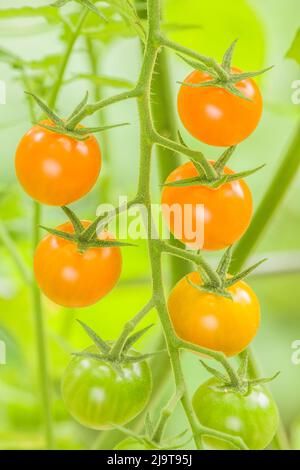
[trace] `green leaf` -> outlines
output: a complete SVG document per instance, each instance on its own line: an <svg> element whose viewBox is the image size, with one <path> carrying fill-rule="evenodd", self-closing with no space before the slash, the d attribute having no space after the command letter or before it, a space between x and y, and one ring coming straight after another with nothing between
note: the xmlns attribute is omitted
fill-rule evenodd
<svg viewBox="0 0 300 470"><path fill-rule="evenodd" d="M203 29L203 26L199 24L193 23L167 22L163 22L162 21L161 26L162 31L167 32L186 31L196 30L200 30Z"/></svg>
<svg viewBox="0 0 300 470"><path fill-rule="evenodd" d="M300 28L299 28L291 45L289 49L286 54L286 57L292 59L296 61L299 66L300 64Z"/></svg>
<svg viewBox="0 0 300 470"><path fill-rule="evenodd" d="M12 52L3 48L0 48L0 61L3 62L4 62L12 66L17 68L19 67L21 68L23 66L24 62L21 58Z"/></svg>
<svg viewBox="0 0 300 470"><path fill-rule="evenodd" d="M247 350L240 354L241 358L241 363L238 369L237 373L239 377L242 381L246 379L247 377L248 370L249 356L248 352Z"/></svg>
<svg viewBox="0 0 300 470"><path fill-rule="evenodd" d="M230 76L230 81L233 83L237 83L241 81L249 78L253 78L265 73L273 68L275 66L270 66L268 67L258 71L248 72L239 73L235 73Z"/></svg>
<svg viewBox="0 0 300 470"><path fill-rule="evenodd" d="M80 357L93 359L101 361L106 360L107 360L107 357L108 356L99 354L86 352L82 351L84 352L73 352L72 355L75 356Z"/></svg>
<svg viewBox="0 0 300 470"><path fill-rule="evenodd" d="M78 3L85 7L93 13L97 15L98 17L106 22L108 22L108 20L104 14L89 0L74 0Z"/></svg>
<svg viewBox="0 0 300 470"><path fill-rule="evenodd" d="M221 259L219 264L217 268L217 272L221 278L221 279L225 280L228 270L231 261L233 248L231 245L225 252Z"/></svg>
<svg viewBox="0 0 300 470"><path fill-rule="evenodd" d="M92 240L88 242L88 247L91 248L96 248L115 247L135 246L137 245L135 245L130 243L117 241L118 240Z"/></svg>
<svg viewBox="0 0 300 470"><path fill-rule="evenodd" d="M162 353L166 353L168 351L164 350L159 350L161 351L156 351L151 353L143 354L135 356L125 356L123 359L124 363L135 363L144 361L149 359Z"/></svg>
<svg viewBox="0 0 300 470"><path fill-rule="evenodd" d="M39 227L44 230L45 230L51 234L59 237L69 241L75 241L74 239L74 235L69 233L54 229L40 225Z"/></svg>
<svg viewBox="0 0 300 470"><path fill-rule="evenodd" d="M237 88L232 84L227 82L226 87L222 86L220 87L225 89L234 95L244 100L249 101L253 101L249 98Z"/></svg>
<svg viewBox="0 0 300 470"><path fill-rule="evenodd" d="M62 127L65 125L64 124L63 120L59 118L59 116L50 109L44 101L34 94L30 92L24 92L28 95L31 96L42 110L47 115L49 119L60 127Z"/></svg>
<svg viewBox="0 0 300 470"><path fill-rule="evenodd" d="M72 78L65 82L65 83L69 83L73 82L77 80L88 80L92 82L93 84L101 86L108 86L118 88L132 89L134 86L134 84L128 80L122 78L106 76L104 75L97 75L84 73L80 73L72 77Z"/></svg>
<svg viewBox="0 0 300 470"><path fill-rule="evenodd" d="M178 139L181 144L182 145L187 148L188 148L188 146L185 142L182 136L180 131L178 129L177 133L178 135Z"/></svg>
<svg viewBox="0 0 300 470"><path fill-rule="evenodd" d="M202 360L200 360L200 362L207 371L215 377L222 381L223 382L227 383L228 381L228 377L227 377L222 373L216 369L209 366Z"/></svg>
<svg viewBox="0 0 300 470"><path fill-rule="evenodd" d="M76 234L80 234L84 229L84 227L81 222L80 220L74 212L69 208L65 206L62 206L62 209L67 216L70 220L74 228Z"/></svg>
<svg viewBox="0 0 300 470"><path fill-rule="evenodd" d="M225 281L225 286L226 288L231 286L235 284L237 282L243 279L250 274L259 266L263 263L267 261L267 258L264 258L250 267L238 274L232 277Z"/></svg>
<svg viewBox="0 0 300 470"><path fill-rule="evenodd" d="M83 136L95 133L106 131L111 129L116 128L122 127L130 125L130 123L119 123L121 124L109 125L97 127L93 127L77 128L74 130L75 134L78 134Z"/></svg>
<svg viewBox="0 0 300 470"><path fill-rule="evenodd" d="M278 377L281 372L279 371L271 377L265 378L261 378L249 380L248 382L250 386L254 386L258 384L263 384L268 383L272 381Z"/></svg>
<svg viewBox="0 0 300 470"><path fill-rule="evenodd" d="M124 345L123 350L122 352L125 353L150 329L155 325L153 324L151 324L146 327L138 331L129 337L126 341Z"/></svg>
<svg viewBox="0 0 300 470"><path fill-rule="evenodd" d="M67 4L68 2L69 4L71 0L58 0L50 5L53 7L59 8Z"/></svg>
<svg viewBox="0 0 300 470"><path fill-rule="evenodd" d="M247 170L244 171L223 176L224 182L229 182L239 180L249 176L255 173L260 170L266 166L267 165L263 164L253 169Z"/></svg>
<svg viewBox="0 0 300 470"><path fill-rule="evenodd" d="M199 176L195 177L179 180L177 181L164 183L162 186L167 187L183 187L196 186L204 184L207 182L207 178L204 177L202 178Z"/></svg>
<svg viewBox="0 0 300 470"><path fill-rule="evenodd" d="M136 32L144 43L146 39L146 32L143 24L137 13L137 12L131 0L109 0L109 4L111 4L119 13L123 18Z"/></svg>
<svg viewBox="0 0 300 470"><path fill-rule="evenodd" d="M238 39L235 39L226 51L223 57L222 64L226 71L230 72L231 70L231 66L233 54L235 47L237 43Z"/></svg>
<svg viewBox="0 0 300 470"><path fill-rule="evenodd" d="M192 67L193 69L201 71L207 73L213 77L216 78L218 77L214 69L200 62L192 60L183 56L180 54L176 54L179 58L183 60L186 64ZM184 82L183 83L179 82L183 85L191 86L196 85L194 86L198 87L202 84L191 84ZM211 83L209 82L204 82L207 83Z"/></svg>
<svg viewBox="0 0 300 470"><path fill-rule="evenodd" d="M93 330L90 327L80 320L77 319L78 322L82 327L93 342L104 354L108 354L110 350L110 348L106 342Z"/></svg>
<svg viewBox="0 0 300 470"><path fill-rule="evenodd" d="M89 95L88 91L87 90L83 98L80 102L75 108L67 120L67 123L81 111L84 107L87 104Z"/></svg>
<svg viewBox="0 0 300 470"><path fill-rule="evenodd" d="M219 173L221 173L234 152L236 148L236 146L232 146L227 149L224 152L218 159L215 163L214 166L215 170Z"/></svg>
<svg viewBox="0 0 300 470"><path fill-rule="evenodd" d="M232 300L232 295L224 288L220 287L216 287L208 285L198 285L196 284L187 277L186 278L188 283L193 287L202 293L206 293L215 295L227 298L231 300Z"/></svg>
<svg viewBox="0 0 300 470"><path fill-rule="evenodd" d="M25 7L16 8L0 9L0 19L3 20L10 19L14 19L18 17L26 17L30 18L37 17L42 17L46 19L50 23L59 23L61 20L60 16L56 10L48 6L38 7L31 7L23 6Z"/></svg>

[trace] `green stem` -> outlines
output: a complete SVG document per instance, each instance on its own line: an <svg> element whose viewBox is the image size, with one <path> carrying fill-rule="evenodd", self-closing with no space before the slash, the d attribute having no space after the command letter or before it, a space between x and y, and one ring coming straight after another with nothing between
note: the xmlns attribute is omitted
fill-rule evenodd
<svg viewBox="0 0 300 470"><path fill-rule="evenodd" d="M159 48L156 40L159 35L160 27L160 0L148 0L148 7L149 29L143 64L139 80L141 86L143 83L142 94L138 99L138 109L140 121L140 159L139 190L143 203L147 210L148 218L147 222L148 238L148 248L151 268L153 287L153 296L164 334L172 368L177 391L181 394L181 401L192 430L197 449L203 449L202 438L204 434L223 436L223 434L216 431L207 429L201 426L196 417L188 394L182 369L178 344L169 316L167 308L163 284L161 260L162 251L161 249L162 245L160 241L152 238L152 234L153 220L152 220L150 187L151 175L151 160L153 147L156 140L152 137L158 133L154 130L150 105L151 99L151 84L153 72ZM225 435L227 440L238 442L235 438ZM244 448L243 444L238 440L240 448Z"/></svg>
<svg viewBox="0 0 300 470"><path fill-rule="evenodd" d="M90 64L91 72L93 75L97 76L98 72L98 59L93 42L90 38L86 37L86 42L87 50ZM100 180L100 193L101 201L105 202L109 200L110 186L109 178L103 178L103 176ZM107 166L109 165L109 161L108 140L106 132L101 132L101 152L106 165ZM95 83L93 89L94 87L94 95L96 102L100 101L102 97L101 93L101 89L99 84ZM104 109L100 109L98 116L99 125L102 126L106 125L106 118Z"/></svg>
<svg viewBox="0 0 300 470"><path fill-rule="evenodd" d="M41 298L41 293L35 281L33 281L31 287L32 293L34 317L37 342L37 350L38 366L39 380L43 414L43 420L45 427L45 433L47 449L54 449L54 441L53 426L51 414L51 385L49 375L49 371L47 355L45 327L44 320L44 316L42 311ZM41 208L38 203L34 203L33 230L33 255L39 240L39 228L41 216Z"/></svg>
<svg viewBox="0 0 300 470"><path fill-rule="evenodd" d="M205 56L199 53L181 45L161 35L160 41L161 45L162 45L175 51L186 55L201 62L215 70L218 74L221 79L227 80L228 76L221 66L214 58Z"/></svg>
<svg viewBox="0 0 300 470"><path fill-rule="evenodd" d="M192 251L188 251L169 244L164 242L161 242L162 251L168 254L184 259L188 260L194 263L198 266L200 266L207 275L212 283L217 285L221 285L221 281L220 277L216 271L209 265L201 255L196 253Z"/></svg>
<svg viewBox="0 0 300 470"><path fill-rule="evenodd" d="M168 59L165 50L161 50L158 56L155 70L155 74L152 81L152 113L156 128L159 134L176 141L177 137L177 126L174 118L175 112L171 90L171 82L169 72ZM158 167L160 178L160 182L163 183L171 172L180 165L180 160L178 156L174 155L172 151L161 146L157 148ZM170 264L170 284L172 286L180 279L190 271L190 265L186 260L178 259L171 259ZM177 242L175 238L170 241L176 246Z"/></svg>
<svg viewBox="0 0 300 470"><path fill-rule="evenodd" d="M64 55L59 69L57 78L51 92L50 96L48 100L48 105L50 109L54 108L62 85L66 69L72 53L75 44L79 36L84 23L89 12L85 7L80 16L77 24L71 36L66 50Z"/></svg>
<svg viewBox="0 0 300 470"><path fill-rule="evenodd" d="M138 324L149 312L154 306L153 300L151 299L139 313L125 324L122 332L118 339L115 343L111 350L109 355L111 360L116 360L120 355L127 340L129 335L135 328Z"/></svg>
<svg viewBox="0 0 300 470"><path fill-rule="evenodd" d="M181 390L176 390L176 391L162 411L160 417L153 434L152 438L154 442L160 443L163 437L164 432L167 422L175 409L178 402L182 398L182 394Z"/></svg>
<svg viewBox="0 0 300 470"><path fill-rule="evenodd" d="M0 221L0 239L10 255L15 264L16 267L25 283L31 283L31 274L28 269L14 242L4 224Z"/></svg>

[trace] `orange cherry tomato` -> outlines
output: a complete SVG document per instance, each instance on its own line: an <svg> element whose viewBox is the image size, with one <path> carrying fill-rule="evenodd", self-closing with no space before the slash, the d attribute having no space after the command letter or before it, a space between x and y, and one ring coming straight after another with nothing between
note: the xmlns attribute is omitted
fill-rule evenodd
<svg viewBox="0 0 300 470"><path fill-rule="evenodd" d="M36 279L39 286L46 296L54 302L60 305L73 308L85 307L94 304L111 291L117 282L120 276L122 264L121 252L119 247L111 247L89 248L83 253L78 252L78 246L73 242L57 236L50 234L40 241L37 248L34 259L34 270ZM75 233L71 223L67 222L56 229L69 233ZM100 239L115 239L107 232L102 232ZM91 222L87 221L82 221L85 227L89 226Z"/></svg>
<svg viewBox="0 0 300 470"><path fill-rule="evenodd" d="M251 191L243 179L222 184L217 190L204 186L164 187L162 194L162 212L170 230L176 238L194 249L219 250L231 245L241 237L249 225L253 211ZM198 176L197 169L191 161L180 166L169 175L166 182L173 182ZM223 171L227 174L235 173L226 167ZM200 227L204 229L203 237L199 236ZM203 205L203 210L199 209L199 205Z"/></svg>
<svg viewBox="0 0 300 470"><path fill-rule="evenodd" d="M181 85L178 96L178 110L181 121L190 134L199 140L207 144L215 146L232 146L237 144L244 140L254 131L258 124L262 115L263 103L261 94L255 82L251 79L246 79L234 85L237 89L245 95L249 100L244 99L233 94L223 88L213 87L203 87L198 88L185 85ZM213 78L206 73L196 70L191 73L184 81L186 83L194 84L208 82ZM233 67L232 72L239 73L239 69Z"/></svg>
<svg viewBox="0 0 300 470"><path fill-rule="evenodd" d="M232 296L233 300L217 295L200 291L189 283L185 276L177 284L171 292L168 301L168 306L170 317L177 335L184 340L209 349L222 352L228 356L233 356L244 350L252 340L257 332L260 322L260 308L258 300L252 289L243 281L239 281L227 289ZM199 273L193 272L188 275L189 280L196 284L202 283Z"/></svg>
<svg viewBox="0 0 300 470"><path fill-rule="evenodd" d="M17 176L23 188L32 198L41 203L56 206L61 206L69 204L79 199L89 192L97 180L101 167L101 152L96 138L91 134L87 140L79 141L65 135L55 133L36 124L24 135L19 144L16 153L15 166ZM43 121L48 125L52 122Z"/></svg>

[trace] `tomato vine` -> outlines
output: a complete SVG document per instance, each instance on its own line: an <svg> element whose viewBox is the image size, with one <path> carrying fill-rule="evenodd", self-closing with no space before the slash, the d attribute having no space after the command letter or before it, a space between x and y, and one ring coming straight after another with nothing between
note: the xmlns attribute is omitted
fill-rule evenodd
<svg viewBox="0 0 300 470"><path fill-rule="evenodd" d="M210 349L185 341L176 335L169 315L164 288L162 261L164 255L177 257L196 264L205 277L204 288L219 295L226 296L227 281L225 268L222 276L209 265L200 253L187 251L161 240L152 238L154 222L152 214L151 193L151 173L154 147L158 146L169 151L184 155L192 161L201 174L203 184L216 188L224 182L222 173L200 152L187 147L181 138L179 142L160 134L154 125L151 101L151 92L155 67L161 50L169 49L202 63L216 74L217 83L232 91L233 76L221 66L214 59L204 56L167 39L161 30L160 0L148 0L147 30L143 60L137 83L132 89L90 104L86 96L67 121L57 119L56 114L51 114L59 125L55 130L72 138L81 137L79 125L83 119L112 105L132 98L137 101L140 129L140 151L139 174L136 196L126 206L118 208L114 216L134 205L141 204L147 209L147 218L145 225L148 235L148 248L152 278L152 296L144 308L130 321L125 325L121 334L109 351L109 360L113 362L119 360L129 336L142 318L154 307L157 311L163 331L175 383L174 395L162 411L154 429L144 441L158 446L162 441L166 424L176 405L181 400L197 449L204 449L203 436L207 436L229 442L236 448L247 449L245 442L240 437L202 425L198 419L189 396L181 362L181 351L185 350L205 355L215 360L225 369L230 381L230 386L242 389L245 384L223 352ZM38 347L40 362L40 381L43 398L48 448L53 448L53 430L51 420L51 408L48 379L48 371L44 328L40 294L34 281L30 280L34 300ZM65 71L75 43L80 33L89 10L84 8L69 41L56 81L46 107L35 97L46 113L54 109L63 81ZM88 247L101 245L95 237L80 238L80 234L73 239L83 251ZM40 206L34 202L34 249L39 242ZM4 232L0 235L13 255L21 273L27 278L27 272L11 245ZM224 254L223 263L228 268L231 258L231 249ZM254 269L256 265L232 278L236 282ZM81 223L74 214L68 213L76 232L76 225ZM101 215L91 224L94 228L103 220ZM24 74L24 84L31 93L29 82ZM90 128L82 135L84 138L95 129ZM54 235L65 237L57 231L48 229ZM30 103L31 115L35 118L35 111ZM250 358L250 368L254 369L254 361ZM123 428L132 438L138 437ZM252 378L258 383L265 379ZM227 59L233 51L229 50ZM252 382L247 380L246 387ZM245 176L254 172L250 170Z"/></svg>

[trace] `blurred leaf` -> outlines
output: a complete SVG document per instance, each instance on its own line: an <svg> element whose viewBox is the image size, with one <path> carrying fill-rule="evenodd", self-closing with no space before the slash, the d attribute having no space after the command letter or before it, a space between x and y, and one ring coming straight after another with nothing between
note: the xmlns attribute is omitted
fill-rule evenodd
<svg viewBox="0 0 300 470"><path fill-rule="evenodd" d="M0 217L2 221L7 220L13 220L19 218L23 213L22 202L21 198L20 193L16 187L12 186L8 187L3 185L2 188L0 185Z"/></svg>
<svg viewBox="0 0 300 470"><path fill-rule="evenodd" d="M292 43L290 48L286 54L286 57L295 60L300 66L300 28L299 28Z"/></svg>
<svg viewBox="0 0 300 470"><path fill-rule="evenodd" d="M81 73L73 77L66 82L64 83L68 83L76 81L76 80L85 79L90 81L96 85L109 86L119 88L124 88L129 89L133 87L134 85L133 83L125 79L107 76L88 74Z"/></svg>
<svg viewBox="0 0 300 470"><path fill-rule="evenodd" d="M4 342L6 346L6 360L10 365L17 366L24 366L24 361L21 348L15 336L13 336L9 330L5 326L0 324L0 340Z"/></svg>
<svg viewBox="0 0 300 470"><path fill-rule="evenodd" d="M180 17L180 23L193 24L199 23L200 29L170 32L169 36L183 45L191 48L206 55L211 55L220 61L226 49L234 39L239 38L239 42L234 57L234 63L239 67L245 70L255 70L261 68L264 62L265 52L265 42L263 29L259 17L246 0L239 0L238 6L236 0L215 0L208 2L203 2L192 0L185 0L183 9L182 0L165 0L164 18L168 23L176 23Z"/></svg>
<svg viewBox="0 0 300 470"><path fill-rule="evenodd" d="M50 23L57 23L61 21L60 16L57 9L54 8L50 6L36 7L29 7L25 6L20 8L16 8L0 9L0 20L10 19L14 19L20 17L26 17L30 18L35 17L42 17L46 19Z"/></svg>
<svg viewBox="0 0 300 470"><path fill-rule="evenodd" d="M140 19L134 6L131 0L107 0L109 4L113 6L123 18L129 26L133 28L138 36L145 42L146 37L146 33L145 28L143 23Z"/></svg>
<svg viewBox="0 0 300 470"><path fill-rule="evenodd" d="M120 36L126 38L134 37L136 36L134 31L126 26L126 24L122 21L112 21L105 25L105 27L99 28L100 27L84 28L83 31L84 35L91 39L101 40L103 42L111 42L109 41L114 40Z"/></svg>
<svg viewBox="0 0 300 470"><path fill-rule="evenodd" d="M299 418L292 424L291 429L291 439L292 449L295 450L300 450L300 420Z"/></svg>

